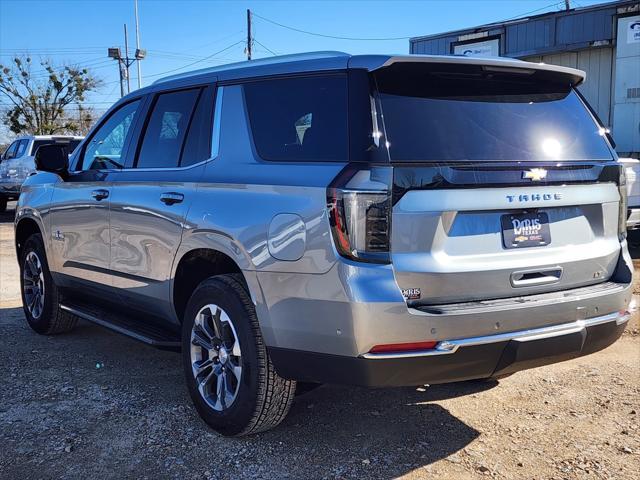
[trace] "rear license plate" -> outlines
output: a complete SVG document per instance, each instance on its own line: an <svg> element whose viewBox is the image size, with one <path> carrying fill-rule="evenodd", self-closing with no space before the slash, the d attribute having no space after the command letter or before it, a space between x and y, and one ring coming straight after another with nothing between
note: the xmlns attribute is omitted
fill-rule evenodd
<svg viewBox="0 0 640 480"><path fill-rule="evenodd" d="M541 212L529 212L527 213L502 215L501 220L503 245L506 249L542 246L548 245L551 241L547 213Z"/></svg>

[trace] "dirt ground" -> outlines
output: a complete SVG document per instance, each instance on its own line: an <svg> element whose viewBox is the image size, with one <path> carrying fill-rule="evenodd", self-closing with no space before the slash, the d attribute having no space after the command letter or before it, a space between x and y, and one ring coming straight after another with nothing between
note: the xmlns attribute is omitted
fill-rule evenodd
<svg viewBox="0 0 640 480"><path fill-rule="evenodd" d="M490 477L512 479L637 479L640 466L640 340L637 317L632 321L622 339L604 351L564 363L519 373L497 383L464 383L433 387L373 390L326 385L298 398L282 426L259 436L228 440L210 431L193 410L183 380L178 354L158 351L83 321L71 334L53 337L38 336L26 326L20 304L17 266L13 249L12 211L0 216L0 479L55 478L208 478L215 479L260 478L409 478L469 479Z"/></svg>

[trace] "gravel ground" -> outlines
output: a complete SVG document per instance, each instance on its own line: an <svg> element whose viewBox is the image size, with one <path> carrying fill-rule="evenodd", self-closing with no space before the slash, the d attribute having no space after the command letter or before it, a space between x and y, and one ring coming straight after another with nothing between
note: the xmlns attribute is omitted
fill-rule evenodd
<svg viewBox="0 0 640 480"><path fill-rule="evenodd" d="M10 211L0 217L0 478L216 478L427 478L458 479L491 477L513 479L637 479L640 468L640 341L636 317L621 340L609 348L594 355L517 374L497 383L465 383L414 389L368 389L324 386L298 398L285 422L275 430L251 438L225 439L210 431L192 408L182 377L178 354L158 351L83 321L71 334L54 337L37 336L26 326L20 304Z"/></svg>

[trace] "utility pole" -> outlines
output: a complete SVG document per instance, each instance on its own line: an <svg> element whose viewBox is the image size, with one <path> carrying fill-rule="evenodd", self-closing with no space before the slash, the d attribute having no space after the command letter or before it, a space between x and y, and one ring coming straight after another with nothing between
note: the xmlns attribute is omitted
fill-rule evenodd
<svg viewBox="0 0 640 480"><path fill-rule="evenodd" d="M570 0L566 0L564 1L565 5L565 9L567 10L570 10L571 8L570 4Z"/></svg>
<svg viewBox="0 0 640 480"><path fill-rule="evenodd" d="M252 22L251 13L250 9L247 9L247 45L246 49L247 55L247 60L251 60L252 58L252 44L253 42L251 30L251 26Z"/></svg>
<svg viewBox="0 0 640 480"><path fill-rule="evenodd" d="M124 30L125 52L125 61L126 75L127 89L127 93L130 93L130 76L129 67L131 64L129 60L128 53L128 41L127 26L128 25L124 24Z"/></svg>
<svg viewBox="0 0 640 480"><path fill-rule="evenodd" d="M141 52L140 47L139 27L138 8L138 4L137 0L134 0L135 14L136 43L136 53L135 55L137 63L137 76L138 88L142 88L142 80L141 67L140 60L145 57L143 56L139 59L139 52Z"/></svg>
<svg viewBox="0 0 640 480"><path fill-rule="evenodd" d="M108 57L118 61L119 79L120 83L120 87L121 97L125 96L124 95L123 71L122 57L120 47L112 47L108 49Z"/></svg>

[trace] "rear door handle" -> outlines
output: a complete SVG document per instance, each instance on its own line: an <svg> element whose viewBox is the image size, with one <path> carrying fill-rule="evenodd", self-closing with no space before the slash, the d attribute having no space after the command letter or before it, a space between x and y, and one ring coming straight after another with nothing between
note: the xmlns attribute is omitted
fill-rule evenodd
<svg viewBox="0 0 640 480"><path fill-rule="evenodd" d="M180 193L172 192L166 192L162 194L161 193L160 200L167 205L171 205L182 202L184 198L184 195Z"/></svg>
<svg viewBox="0 0 640 480"><path fill-rule="evenodd" d="M99 189L91 192L91 195L94 199L99 201L109 197L109 191L105 189Z"/></svg>

